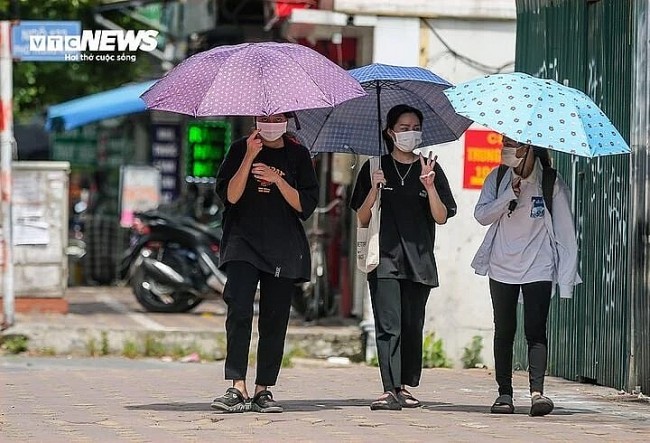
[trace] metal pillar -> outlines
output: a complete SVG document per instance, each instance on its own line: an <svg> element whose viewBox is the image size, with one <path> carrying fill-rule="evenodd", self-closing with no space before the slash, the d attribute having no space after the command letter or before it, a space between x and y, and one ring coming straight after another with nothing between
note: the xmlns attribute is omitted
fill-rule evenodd
<svg viewBox="0 0 650 443"><path fill-rule="evenodd" d="M6 329L14 324L15 299L14 286L13 252L12 231L12 192L11 188L12 182L12 163L14 139L13 133L12 96L13 83L12 74L12 60L10 44L11 22L3 20L0 24L0 186L2 217L2 269L3 319L1 328Z"/></svg>

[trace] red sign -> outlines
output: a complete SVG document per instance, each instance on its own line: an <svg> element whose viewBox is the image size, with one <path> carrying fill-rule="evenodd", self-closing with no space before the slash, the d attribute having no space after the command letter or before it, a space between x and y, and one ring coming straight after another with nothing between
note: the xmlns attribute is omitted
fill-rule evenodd
<svg viewBox="0 0 650 443"><path fill-rule="evenodd" d="M502 135L494 131L482 130L467 130L465 133L465 147L463 188L468 189L481 189L485 179L492 169L496 167L500 164L501 157Z"/></svg>
<svg viewBox="0 0 650 443"><path fill-rule="evenodd" d="M313 0L275 0L275 11L276 15L279 19L283 19L288 18L291 14L292 10L297 9L307 9L311 7L317 7L317 1Z"/></svg>

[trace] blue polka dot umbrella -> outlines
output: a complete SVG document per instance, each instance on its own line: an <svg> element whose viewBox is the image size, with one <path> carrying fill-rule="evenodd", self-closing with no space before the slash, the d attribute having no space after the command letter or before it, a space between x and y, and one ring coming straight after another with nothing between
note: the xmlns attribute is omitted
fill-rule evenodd
<svg viewBox="0 0 650 443"><path fill-rule="evenodd" d="M592 100L579 90L564 86L552 80L539 79L524 73L511 73L490 75L457 85L444 91L456 112L478 123L519 142L586 157L591 157L629 153L630 149L618 131L607 117Z"/></svg>

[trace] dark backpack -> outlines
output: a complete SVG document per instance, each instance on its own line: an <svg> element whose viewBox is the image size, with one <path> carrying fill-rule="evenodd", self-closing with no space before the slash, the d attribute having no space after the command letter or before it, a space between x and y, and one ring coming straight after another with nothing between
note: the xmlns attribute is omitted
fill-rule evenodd
<svg viewBox="0 0 650 443"><path fill-rule="evenodd" d="M553 195L553 189L557 175L557 171L553 168L549 166L547 167L543 167L542 188L545 205L550 215L552 215ZM496 189L498 196L499 186L508 168L508 166L502 164L498 166Z"/></svg>

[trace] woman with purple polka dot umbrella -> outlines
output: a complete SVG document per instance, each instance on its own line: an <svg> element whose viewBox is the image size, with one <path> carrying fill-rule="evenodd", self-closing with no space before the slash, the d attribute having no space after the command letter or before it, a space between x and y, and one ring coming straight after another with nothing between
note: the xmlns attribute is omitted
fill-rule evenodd
<svg viewBox="0 0 650 443"><path fill-rule="evenodd" d="M307 219L315 209L318 197L318 183L308 150L286 132L288 118L294 117L293 111L312 108L332 107L347 100L366 95L359 83L344 70L309 48L300 45L269 42L220 47L194 55L177 66L141 96L149 109L177 112L194 116L255 116L256 128L248 136L233 142L216 177L216 191L225 206L219 265L228 277L223 296L228 306L226 321L227 354L225 364L225 377L231 384L222 395L213 400L211 407L221 412L232 413L251 411L266 413L282 412L283 408L268 388L276 384L282 362L285 339L295 284L310 280L311 265L309 245L301 221ZM249 393L246 382L253 317L253 306L258 283L260 292L258 327L257 367L254 390Z"/></svg>

